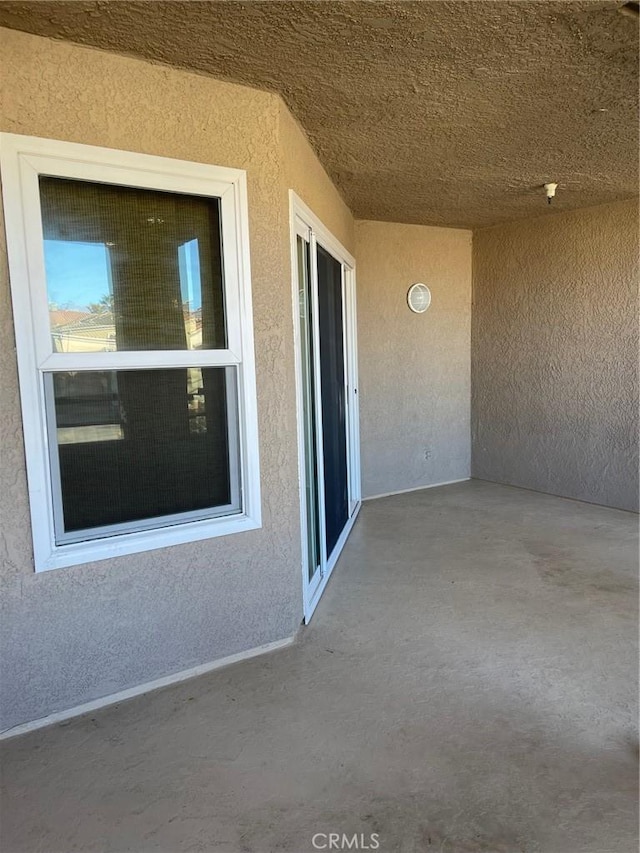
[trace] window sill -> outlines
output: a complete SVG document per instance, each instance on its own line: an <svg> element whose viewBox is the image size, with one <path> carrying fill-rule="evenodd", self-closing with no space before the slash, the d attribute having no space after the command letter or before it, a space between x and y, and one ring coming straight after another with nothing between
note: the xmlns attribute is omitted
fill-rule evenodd
<svg viewBox="0 0 640 853"><path fill-rule="evenodd" d="M243 514L180 524L116 536L99 540L57 546L43 559L36 558L36 572L40 572L90 563L174 546L253 530L261 528L261 519Z"/></svg>

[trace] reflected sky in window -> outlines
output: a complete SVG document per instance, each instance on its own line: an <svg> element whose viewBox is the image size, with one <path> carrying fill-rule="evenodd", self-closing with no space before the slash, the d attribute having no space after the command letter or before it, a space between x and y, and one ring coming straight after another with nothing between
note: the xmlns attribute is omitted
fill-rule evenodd
<svg viewBox="0 0 640 853"><path fill-rule="evenodd" d="M62 309L86 310L113 295L108 245L101 243L88 243L59 240L44 240L45 270L49 305ZM201 291L200 262L198 240L194 239L178 247L180 285L183 303L188 304L190 311L201 308Z"/></svg>
<svg viewBox="0 0 640 853"><path fill-rule="evenodd" d="M200 264L198 240L194 239L178 246L179 272L181 293L183 303L188 304L190 310L196 310L200 308L202 303L201 294Z"/></svg>
<svg viewBox="0 0 640 853"><path fill-rule="evenodd" d="M62 309L86 310L92 305L111 295L111 272L107 245L103 243L88 243L58 240L44 240L44 249L45 269L49 304Z"/></svg>

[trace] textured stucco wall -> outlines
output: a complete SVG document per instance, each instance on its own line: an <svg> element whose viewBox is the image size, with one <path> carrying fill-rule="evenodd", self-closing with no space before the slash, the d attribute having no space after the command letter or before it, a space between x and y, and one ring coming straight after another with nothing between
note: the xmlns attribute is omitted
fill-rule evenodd
<svg viewBox="0 0 640 853"><path fill-rule="evenodd" d="M624 202L474 232L474 276L472 388L473 476L625 509L637 509L638 387L637 353L638 220L636 202Z"/></svg>
<svg viewBox="0 0 640 853"><path fill-rule="evenodd" d="M296 193L350 253L354 254L354 220L350 211L312 150L304 133L285 105L281 103L280 112L280 137L283 150L283 182L288 204L288 190L293 189Z"/></svg>
<svg viewBox="0 0 640 853"><path fill-rule="evenodd" d="M260 443L263 526L261 530L75 567L34 574L11 309L5 253L1 252L0 320L2 336L0 410L2 437L0 476L2 619L2 728L32 719L168 674L294 634L302 617L290 262L284 164L287 153L280 139L282 108L280 97L146 62L0 29L3 63L2 130L247 169L248 182ZM348 240L349 215L301 137L295 147L307 166L306 193L343 239Z"/></svg>
<svg viewBox="0 0 640 853"><path fill-rule="evenodd" d="M471 231L366 221L356 222L356 255L358 266L358 330L363 497L469 477L470 460L470 334L471 312ZM418 280L428 284L432 292L432 305L424 315L411 313L406 302L407 288Z"/></svg>

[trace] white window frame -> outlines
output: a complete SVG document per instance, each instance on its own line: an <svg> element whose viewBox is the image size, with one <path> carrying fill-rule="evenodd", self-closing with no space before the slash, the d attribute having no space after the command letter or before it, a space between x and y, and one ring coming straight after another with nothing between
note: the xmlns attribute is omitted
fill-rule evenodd
<svg viewBox="0 0 640 853"><path fill-rule="evenodd" d="M242 170L42 138L0 132L0 162L17 352L35 567L37 572L261 528L258 435L253 331L246 171ZM45 373L69 370L110 370L213 366L235 366L238 380L237 396L241 502L240 513L192 521L187 514L158 520L158 526L92 540L57 545L54 524L54 490L50 468L49 439L45 403ZM53 353L49 322L38 177L43 175L220 198L223 248L225 308L227 350L145 351L74 353L72 366L64 353Z"/></svg>

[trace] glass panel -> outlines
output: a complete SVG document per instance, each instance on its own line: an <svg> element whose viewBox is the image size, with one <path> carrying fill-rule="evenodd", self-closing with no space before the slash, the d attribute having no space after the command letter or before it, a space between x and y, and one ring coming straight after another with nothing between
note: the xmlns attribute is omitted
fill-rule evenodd
<svg viewBox="0 0 640 853"><path fill-rule="evenodd" d="M56 516L57 539L64 541L80 541L105 534L104 526L128 524L135 529L145 526L144 520L155 519L148 526L157 526L158 518L189 512L203 518L240 511L236 392L236 370L232 367L86 372L64 372L46 375L54 481L59 480L59 499ZM124 532L113 527L110 533Z"/></svg>
<svg viewBox="0 0 640 853"><path fill-rule="evenodd" d="M45 267L53 352L104 352L134 350L173 350L218 349L226 347L219 199L41 176L40 193L43 226Z"/></svg>
<svg viewBox="0 0 640 853"><path fill-rule="evenodd" d="M342 265L322 248L318 246L317 255L318 279L318 302L320 346L320 377L322 392L322 419L324 468L325 522L327 557L331 554L348 520L349 514L347 467L346 404L342 298Z"/></svg>
<svg viewBox="0 0 640 853"><path fill-rule="evenodd" d="M320 553L317 484L317 458L315 432L316 424L314 399L312 321L310 292L309 257L309 246L302 238L298 236L298 283L299 293L302 388L304 419L305 465L307 534L309 581L313 578L320 565Z"/></svg>

